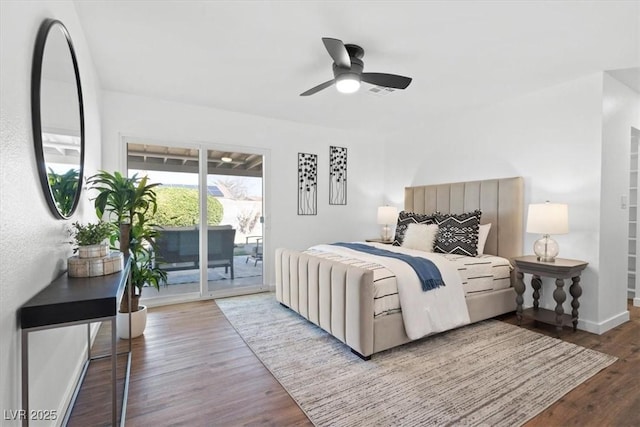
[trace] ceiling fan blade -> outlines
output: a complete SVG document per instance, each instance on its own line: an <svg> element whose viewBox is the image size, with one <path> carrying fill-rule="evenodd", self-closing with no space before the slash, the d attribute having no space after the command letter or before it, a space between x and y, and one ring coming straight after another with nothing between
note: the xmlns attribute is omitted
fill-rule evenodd
<svg viewBox="0 0 640 427"><path fill-rule="evenodd" d="M363 81L374 85L398 89L404 89L408 87L412 80L412 78L398 75L381 73L361 73L361 81Z"/></svg>
<svg viewBox="0 0 640 427"><path fill-rule="evenodd" d="M300 94L300 96L309 96L329 87L335 83L335 79L332 79L328 81L314 87Z"/></svg>
<svg viewBox="0 0 640 427"><path fill-rule="evenodd" d="M344 44L341 40L337 39L329 38L321 38L328 52L338 67L347 68L351 68L351 61L347 50Z"/></svg>

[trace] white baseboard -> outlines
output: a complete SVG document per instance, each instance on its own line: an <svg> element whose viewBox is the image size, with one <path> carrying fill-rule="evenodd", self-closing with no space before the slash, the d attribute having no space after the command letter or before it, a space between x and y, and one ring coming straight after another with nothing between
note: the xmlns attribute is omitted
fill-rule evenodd
<svg viewBox="0 0 640 427"><path fill-rule="evenodd" d="M581 320L578 321L578 329L585 330L585 331L600 335L630 320L630 315L628 311L625 311L618 314L598 323L589 321Z"/></svg>
<svg viewBox="0 0 640 427"><path fill-rule="evenodd" d="M637 307L640 307L640 297L635 297L633 301L633 305Z"/></svg>

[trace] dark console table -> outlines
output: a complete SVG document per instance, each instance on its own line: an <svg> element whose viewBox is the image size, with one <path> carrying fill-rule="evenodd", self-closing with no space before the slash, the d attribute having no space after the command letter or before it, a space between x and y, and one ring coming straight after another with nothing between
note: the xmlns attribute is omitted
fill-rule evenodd
<svg viewBox="0 0 640 427"><path fill-rule="evenodd" d="M23 426L28 426L31 416L29 405L29 332L81 324L87 324L87 357L70 406L72 408L90 362L101 357L111 357L112 425L118 426L116 380L117 354L116 339L116 318L121 298L126 297L130 299L131 295L124 295L125 286L130 277L130 257L125 257L123 270L110 275L87 278L71 278L65 273L33 297L20 308L20 323L22 331L22 392ZM96 357L91 356L90 323L111 321L111 355ZM127 362L120 422L123 426L125 416L131 360L131 340L129 339L127 355ZM63 425L65 425L71 410L68 410Z"/></svg>

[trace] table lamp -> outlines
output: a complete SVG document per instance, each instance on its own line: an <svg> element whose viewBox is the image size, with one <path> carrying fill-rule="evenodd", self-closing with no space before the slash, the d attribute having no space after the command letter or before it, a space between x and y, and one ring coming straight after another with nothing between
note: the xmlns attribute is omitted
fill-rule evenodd
<svg viewBox="0 0 640 427"><path fill-rule="evenodd" d="M388 206L383 206L378 208L377 217L377 224L383 225L381 237L383 241L390 241L392 237L391 234L391 229L389 225L395 224L397 220L398 216L398 212L396 207Z"/></svg>
<svg viewBox="0 0 640 427"><path fill-rule="evenodd" d="M557 242L550 237L550 235L557 234L566 234L569 232L568 219L568 206L565 204L551 203L547 201L546 203L536 204L530 204L528 208L528 213L526 229L527 233L535 233L544 235L534 243L534 252L540 262L555 262L555 259L559 252L559 246Z"/></svg>

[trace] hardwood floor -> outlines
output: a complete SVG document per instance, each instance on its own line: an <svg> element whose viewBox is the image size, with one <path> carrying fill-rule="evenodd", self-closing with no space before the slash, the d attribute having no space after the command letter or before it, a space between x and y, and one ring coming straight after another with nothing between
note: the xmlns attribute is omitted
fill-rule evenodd
<svg viewBox="0 0 640 427"><path fill-rule="evenodd" d="M217 426L263 425L284 426L306 426L311 424L302 411L245 344L218 308L213 300L153 308L150 312L145 335L134 340L131 378L126 423L131 426L162 426L166 425ZM565 328L560 339L616 356L618 361L569 393L526 425L530 427L541 426L640 426L640 308L629 305L632 320L600 336ZM92 364L72 414L69 426L110 425L109 359ZM546 325L535 325L533 320L522 323L525 327L554 337L555 329ZM107 341L102 336L108 336L108 328L104 328L94 347L103 347ZM514 314L499 317L503 322L516 323Z"/></svg>
<svg viewBox="0 0 640 427"><path fill-rule="evenodd" d="M575 332L568 328L563 329L559 339L618 357L618 361L576 388L525 425L529 427L570 426L640 426L640 307L634 307L629 300L630 321L601 335L592 334L579 330ZM523 327L551 336L556 336L555 327L537 323L533 320L523 321ZM505 315L498 319L514 324L517 322L515 315Z"/></svg>
<svg viewBox="0 0 640 427"><path fill-rule="evenodd" d="M144 336L133 340L132 374L129 387L126 426L164 426L169 425L214 426L266 425L281 426L306 426L311 424L297 405L256 357L228 322L213 300L151 308ZM110 425L111 413L109 360L93 362L71 416L69 426L89 426ZM106 346L110 327L103 327L94 348ZM124 377L124 369L120 369L119 377ZM124 358L119 358L118 363L123 366Z"/></svg>

